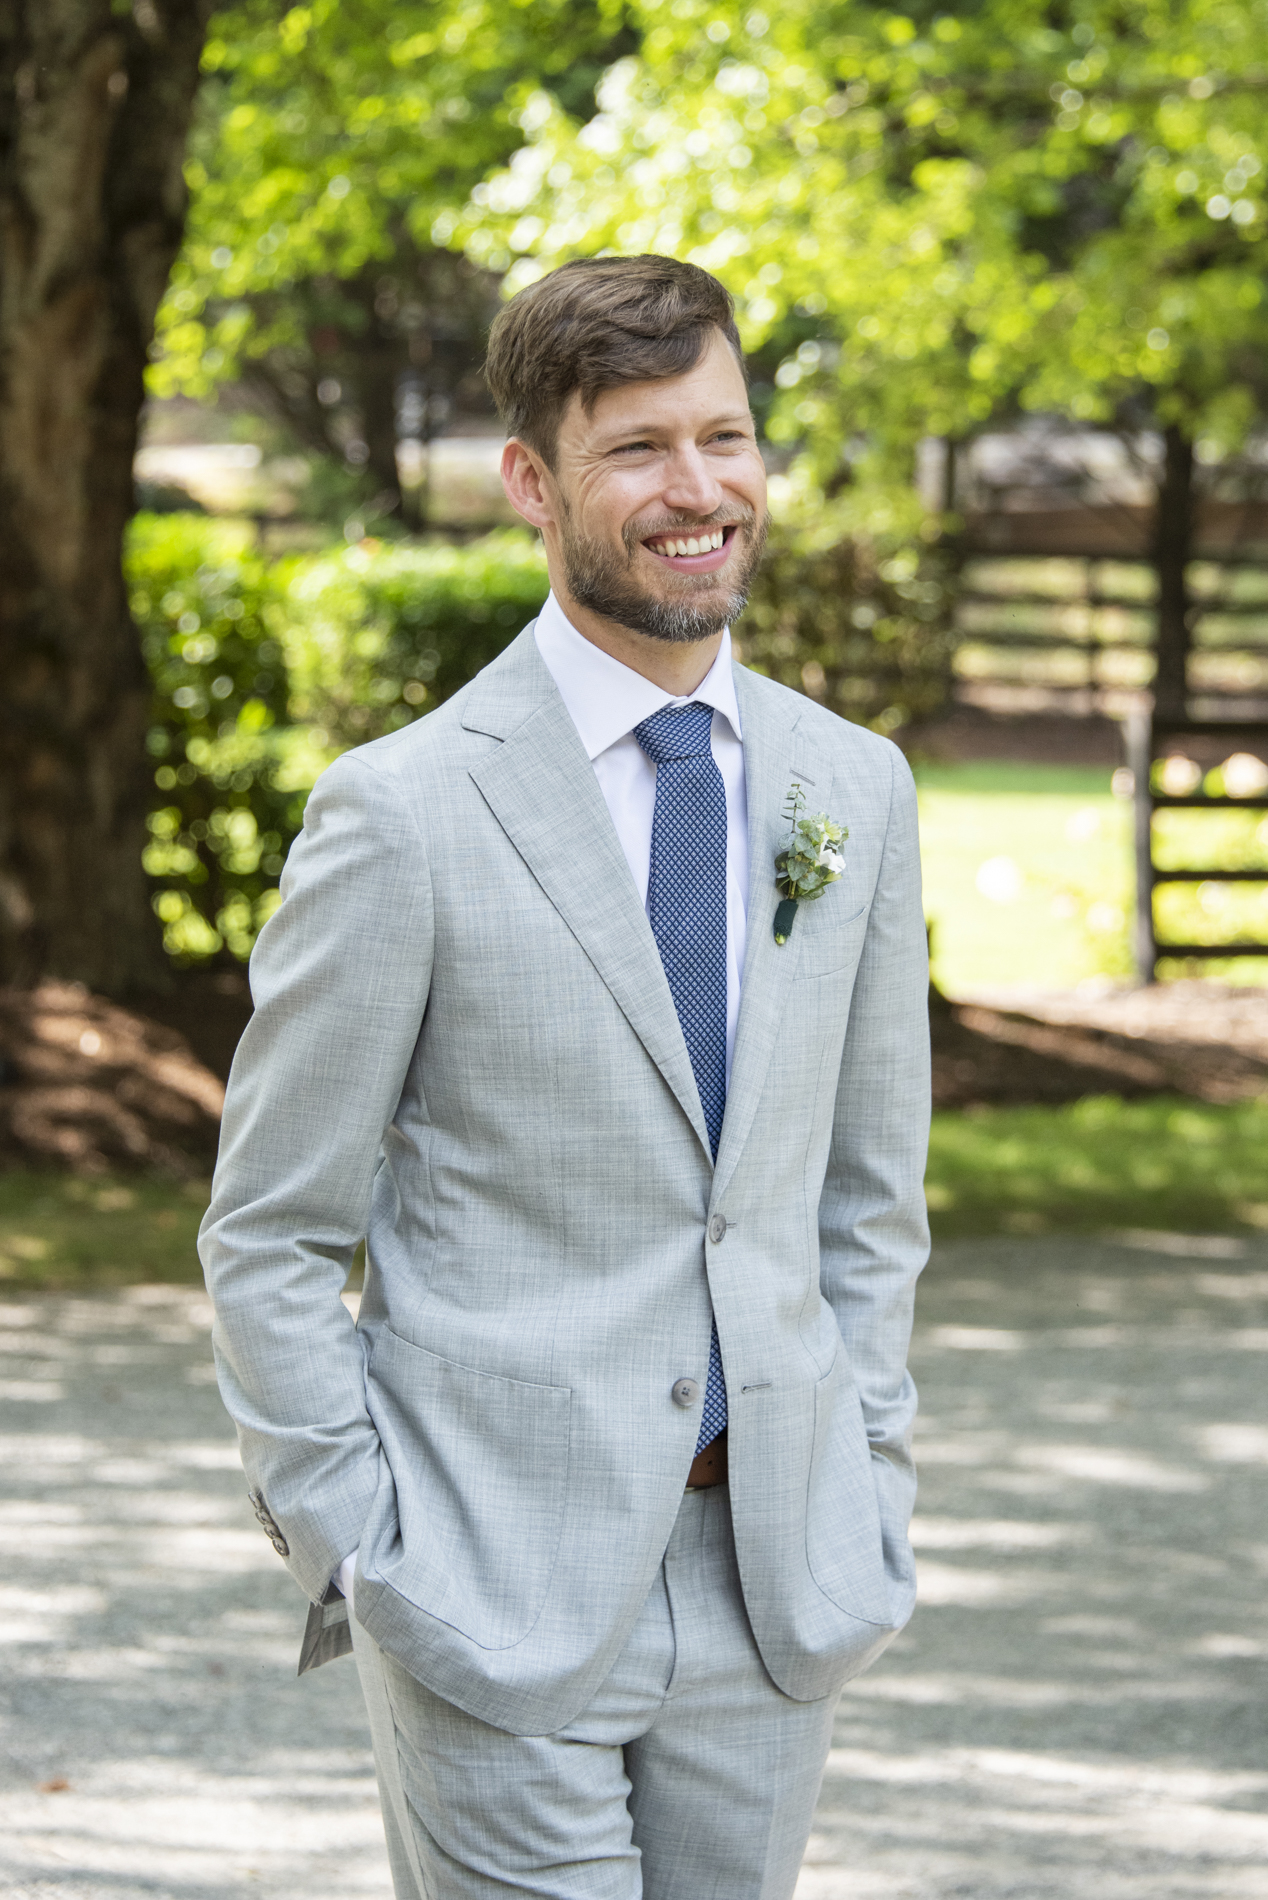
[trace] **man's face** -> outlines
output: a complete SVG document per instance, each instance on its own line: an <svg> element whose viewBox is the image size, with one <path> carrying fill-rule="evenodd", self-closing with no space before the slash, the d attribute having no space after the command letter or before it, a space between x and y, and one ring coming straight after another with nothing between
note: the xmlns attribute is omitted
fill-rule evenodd
<svg viewBox="0 0 1268 1900"><path fill-rule="evenodd" d="M569 590L575 602L606 619L658 640L695 643L716 634L741 612L759 562L766 535L766 480L740 368L726 339L715 330L694 369L676 378L627 385L603 393L589 415L575 393L561 421L553 476L559 549Z"/></svg>

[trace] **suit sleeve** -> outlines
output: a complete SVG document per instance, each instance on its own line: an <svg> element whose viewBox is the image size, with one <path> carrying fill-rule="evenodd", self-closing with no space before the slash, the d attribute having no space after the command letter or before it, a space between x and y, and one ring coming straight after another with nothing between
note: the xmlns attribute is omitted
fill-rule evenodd
<svg viewBox="0 0 1268 1900"><path fill-rule="evenodd" d="M342 1558L357 1545L378 1483L380 1444L367 1411L362 1343L340 1295L366 1225L372 1183L383 1135L396 1110L426 1005L432 967L433 915L425 850L417 820L393 781L353 754L330 766L314 790L282 880L282 904L260 934L250 965L255 1010L232 1064L211 1203L200 1233L200 1252L215 1313L213 1340L222 1397L237 1426L243 1463L259 1513L310 1600L320 1600Z"/></svg>
<svg viewBox="0 0 1268 1900"><path fill-rule="evenodd" d="M927 940L923 915L915 786L898 748L890 748L893 781L885 842L853 995L836 1101L833 1137L820 1211L821 1286L833 1307L858 1386L871 1450L890 1588L909 1611L914 1572L907 1532L916 1489L911 1443L917 1393L906 1366L917 1278L927 1258L929 1241L923 1182L927 1156L930 1098Z"/></svg>

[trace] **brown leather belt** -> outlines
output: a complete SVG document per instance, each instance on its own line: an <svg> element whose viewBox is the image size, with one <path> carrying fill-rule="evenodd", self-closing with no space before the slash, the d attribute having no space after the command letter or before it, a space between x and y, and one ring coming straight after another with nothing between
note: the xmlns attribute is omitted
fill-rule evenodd
<svg viewBox="0 0 1268 1900"><path fill-rule="evenodd" d="M696 1456L689 1470L686 1486L688 1492L712 1487L726 1482L728 1474L727 1435L725 1430Z"/></svg>

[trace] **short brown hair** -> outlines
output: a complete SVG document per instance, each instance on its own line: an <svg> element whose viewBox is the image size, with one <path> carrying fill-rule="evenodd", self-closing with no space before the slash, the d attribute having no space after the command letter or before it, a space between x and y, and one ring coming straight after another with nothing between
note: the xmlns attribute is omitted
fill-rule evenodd
<svg viewBox="0 0 1268 1900"><path fill-rule="evenodd" d="M497 314L491 329L484 375L509 435L520 437L552 466L560 421L574 390L588 412L602 392L616 386L684 374L695 366L715 328L727 339L743 371L743 354L730 294L716 278L698 266L656 254L572 260L521 291Z"/></svg>

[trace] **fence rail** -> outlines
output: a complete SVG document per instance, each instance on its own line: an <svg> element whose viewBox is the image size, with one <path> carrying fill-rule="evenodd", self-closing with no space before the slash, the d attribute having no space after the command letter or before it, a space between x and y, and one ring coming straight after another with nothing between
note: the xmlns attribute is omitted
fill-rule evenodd
<svg viewBox="0 0 1268 1900"><path fill-rule="evenodd" d="M973 546L963 570L955 610L954 692L957 699L1002 711L1046 708L1079 714L1098 709L1119 718L1144 706L1154 670L1155 577L1149 564L1124 554L1001 551L980 544ZM1246 556L1232 550L1202 553L1190 566L1192 688L1206 711L1234 710L1249 718L1268 711L1268 555Z"/></svg>
<svg viewBox="0 0 1268 1900"><path fill-rule="evenodd" d="M1230 868L1219 865L1160 866L1156 860L1156 812L1179 809L1199 812L1268 810L1268 795L1251 793L1243 797L1194 791L1169 795L1155 784L1155 771L1179 742L1188 753L1202 750L1204 743L1230 744L1268 761L1268 720L1167 720L1139 711L1126 720L1128 759L1133 775L1136 881L1135 952L1138 972L1145 981L1153 981L1163 959L1220 959L1268 956L1268 941L1226 936L1215 942L1159 937L1154 894L1167 885L1268 884L1268 866Z"/></svg>

